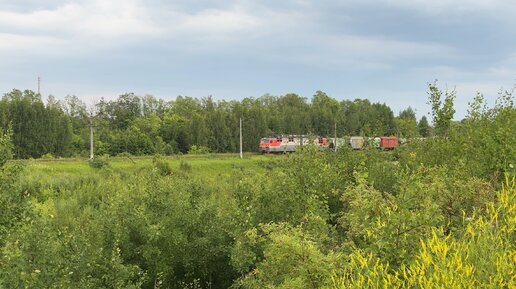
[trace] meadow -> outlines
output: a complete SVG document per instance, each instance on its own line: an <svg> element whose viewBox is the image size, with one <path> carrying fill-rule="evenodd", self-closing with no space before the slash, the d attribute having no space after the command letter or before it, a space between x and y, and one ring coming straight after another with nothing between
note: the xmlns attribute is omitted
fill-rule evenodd
<svg viewBox="0 0 516 289"><path fill-rule="evenodd" d="M176 172L181 171L181 163L185 163L190 166L189 173L193 176L205 179L206 181L219 182L230 177L232 171L236 169L245 169L259 172L264 170L260 164L271 158L280 158L283 156L263 155L251 153L246 153L244 158L240 159L238 154L226 153L220 154L189 155L171 156L161 156L160 159L169 164L172 170ZM83 178L87 175L101 175L105 172L91 167L88 160L83 158L62 158L58 159L35 159L20 161L26 164L27 176L26 182L40 182L49 185L55 185L61 182L69 182L75 179ZM126 175L136 174L141 171L153 169L153 156L127 156L125 157L110 157L102 158L108 162L108 169Z"/></svg>

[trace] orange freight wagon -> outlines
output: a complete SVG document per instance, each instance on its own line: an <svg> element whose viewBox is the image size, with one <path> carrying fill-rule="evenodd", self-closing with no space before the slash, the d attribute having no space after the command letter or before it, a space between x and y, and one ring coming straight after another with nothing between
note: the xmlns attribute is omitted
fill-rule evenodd
<svg viewBox="0 0 516 289"><path fill-rule="evenodd" d="M398 141L397 137L392 137L394 136L386 137L386 136L380 138L380 148L384 150L391 150L398 146Z"/></svg>

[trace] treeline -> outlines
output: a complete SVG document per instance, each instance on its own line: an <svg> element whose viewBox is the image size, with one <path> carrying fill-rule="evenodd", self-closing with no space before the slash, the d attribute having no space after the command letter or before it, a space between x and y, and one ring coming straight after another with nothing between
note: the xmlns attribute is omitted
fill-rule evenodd
<svg viewBox="0 0 516 289"><path fill-rule="evenodd" d="M48 101L46 105L42 102L40 95L28 90L22 93L20 90L15 90L10 93L6 94L0 102L0 124L4 132L10 131L12 134L12 139L14 146L14 155L19 158L39 157L44 154L53 154L59 156L66 156L73 154L72 147L73 136L72 123L70 117L64 114L59 102L55 101L54 97L49 97Z"/></svg>
<svg viewBox="0 0 516 289"><path fill-rule="evenodd" d="M178 96L175 100L167 101L149 95L139 96L129 93L121 95L115 100L107 101L103 99L90 109L77 96L67 96L62 100L57 100L51 95L45 103L40 95L29 90L14 90L4 95L0 103L0 127L4 132L11 131L16 158L37 158L44 155L56 157L87 156L89 150L90 124L94 126L94 145L96 155L128 153L138 155L186 153L200 147L212 152L237 152L239 144L239 118L243 120L243 150L256 151L260 137L276 134L307 134L333 136L336 132L338 136L362 135L367 136L396 135L402 137L428 136L430 129L427 119L423 116L418 122L414 111L410 106L395 117L393 111L386 104L374 103L364 99L339 101L318 90L309 102L307 98L294 94L279 96L266 95L256 98L249 97L241 100L225 101L215 101L211 97L197 98Z"/></svg>

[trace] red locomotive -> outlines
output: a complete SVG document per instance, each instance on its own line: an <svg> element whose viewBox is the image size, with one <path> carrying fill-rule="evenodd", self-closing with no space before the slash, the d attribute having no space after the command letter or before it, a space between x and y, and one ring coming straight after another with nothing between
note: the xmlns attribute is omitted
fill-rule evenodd
<svg viewBox="0 0 516 289"><path fill-rule="evenodd" d="M298 147L312 143L316 146L323 148L328 148L329 144L329 139L322 137L317 137L313 139L307 136L301 135L290 135L286 136L266 137L261 139L259 144L260 152L265 153L280 153L295 152Z"/></svg>

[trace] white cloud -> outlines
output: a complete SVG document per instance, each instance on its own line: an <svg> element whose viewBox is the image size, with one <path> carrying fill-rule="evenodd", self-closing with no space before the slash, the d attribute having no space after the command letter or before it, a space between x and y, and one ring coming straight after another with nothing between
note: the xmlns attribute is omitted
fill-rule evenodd
<svg viewBox="0 0 516 289"><path fill-rule="evenodd" d="M250 36L263 30L265 22L243 6L234 6L224 9L202 9L193 13L188 13L170 6L161 7L149 5L139 0L117 0L113 1L91 0L64 4L53 10L38 10L26 12L0 11L0 26L4 33L4 37L17 38L8 45L0 45L0 51L8 46L12 48L25 48L29 43L44 44L35 53L50 54L57 49L63 52L70 51L74 54L112 47L123 47L129 44L153 40L166 42L174 39L173 45L179 47L184 44L199 45L207 42L232 44L241 37Z"/></svg>
<svg viewBox="0 0 516 289"><path fill-rule="evenodd" d="M25 13L20 12L0 11L0 26L27 34L52 34L74 36L81 34L94 35L98 37L119 37L138 34L143 35L147 35L159 32L159 29L151 24L145 12L145 7L135 0L119 1L110 1L95 0L73 3L68 3L53 10L38 10Z"/></svg>
<svg viewBox="0 0 516 289"><path fill-rule="evenodd" d="M28 50L37 49L37 47L59 46L64 44L63 40L54 37L48 36L31 36L16 34L4 33L0 33L0 51L20 52L20 50Z"/></svg>
<svg viewBox="0 0 516 289"><path fill-rule="evenodd" d="M443 65L419 67L412 69L414 73L440 79L446 79L451 82L458 83L462 80L476 81L481 83L487 81L487 82L494 81L494 83L502 83L514 80L516 83L516 60L513 55L496 62L488 64L482 69L470 69L459 66Z"/></svg>
<svg viewBox="0 0 516 289"><path fill-rule="evenodd" d="M200 11L199 13L186 17L179 25L181 30L193 33L222 34L226 34L251 30L260 27L261 23L257 18L243 11L220 10L211 9Z"/></svg>
<svg viewBox="0 0 516 289"><path fill-rule="evenodd" d="M273 47L269 53L265 53L262 57L273 59L277 63L285 62L296 64L303 64L312 67L327 68L332 70L349 71L359 70L378 71L384 71L396 68L397 62L401 61L410 62L419 59L452 59L458 52L454 49L445 45L433 43L420 43L408 41L403 41L380 38L372 36L364 36L348 34L338 35L330 34L312 35L308 42L301 31L289 36L288 41L303 45L293 50L294 45L281 48Z"/></svg>
<svg viewBox="0 0 516 289"><path fill-rule="evenodd" d="M493 11L498 11L503 12L509 10L516 10L516 3L512 0L434 0L430 1L426 0L385 0L382 2L401 7L406 7L421 10L428 13L438 13L461 12L465 12L478 11L482 12Z"/></svg>
<svg viewBox="0 0 516 289"><path fill-rule="evenodd" d="M10 34L17 35L23 40L14 41L9 46L13 49L31 42L44 44L34 53L52 54L56 51L61 51L64 55L68 51L71 55L105 49L111 47L123 47L129 44L155 40L167 45L193 51L220 51L221 47L246 47L247 43L259 44L265 47L272 42L276 48L271 50L265 49L271 56L278 55L288 60L301 53L300 62L317 64L329 58L324 54L330 55L333 62L345 67L356 62L365 66L387 68L386 61L400 58L434 56L445 57L454 53L451 48L433 43L415 43L368 36L361 36L350 34L321 34L319 25L317 12L310 10L310 4L305 1L297 1L295 6L302 10L284 10L262 6L246 1L236 1L222 8L201 9L188 13L170 6L159 7L145 4L142 0L116 0L110 1L98 0L82 1L65 4L53 10L38 10L27 13L0 11L0 27L7 27ZM300 47L299 52L282 51L291 49L296 46Z"/></svg>
<svg viewBox="0 0 516 289"><path fill-rule="evenodd" d="M132 42L137 42L145 38L154 37L163 33L163 29L154 23L146 8L140 1L135 0L119 1L121 0L111 1L95 0L64 4L53 10L39 10L24 12L0 11L0 26L4 33L0 36L9 43L0 44L0 52L7 50L19 49L19 52L24 52L34 55L57 56L75 55L85 53L94 53L96 50L125 45Z"/></svg>
<svg viewBox="0 0 516 289"><path fill-rule="evenodd" d="M330 36L328 45L343 52L343 54L348 53L352 53L353 55L378 57L382 59L403 58L408 58L415 57L422 58L436 56L441 58L453 56L456 52L452 48L445 45L434 43L426 43L386 39L375 37L367 37L355 35L346 35L342 36Z"/></svg>

